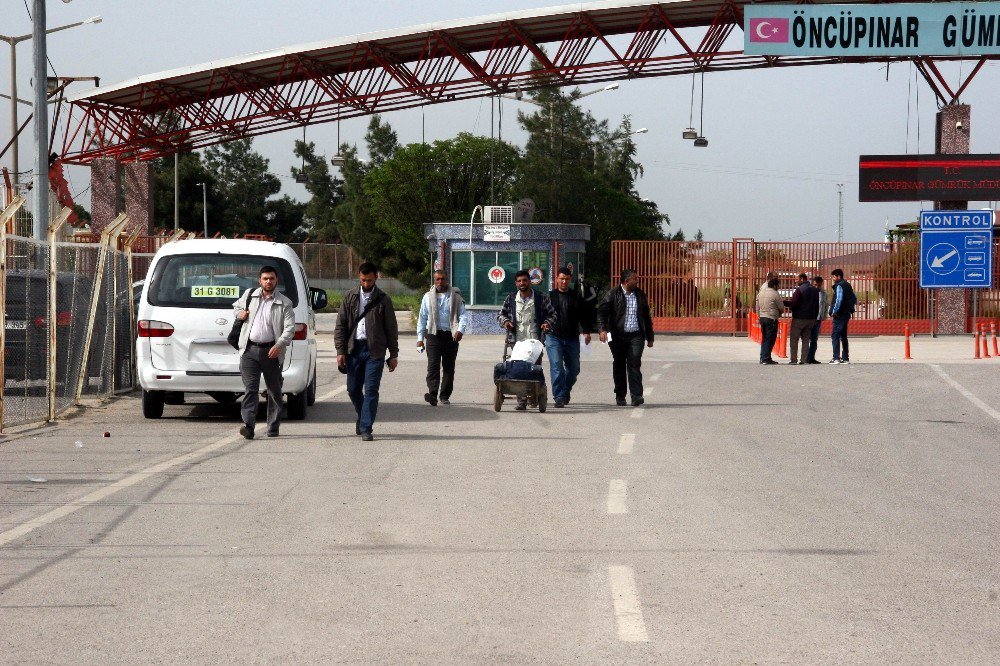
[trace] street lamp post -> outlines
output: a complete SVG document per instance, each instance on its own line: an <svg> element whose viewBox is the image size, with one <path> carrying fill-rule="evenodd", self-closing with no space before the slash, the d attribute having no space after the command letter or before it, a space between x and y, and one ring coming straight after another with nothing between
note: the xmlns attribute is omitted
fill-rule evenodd
<svg viewBox="0 0 1000 666"><path fill-rule="evenodd" d="M17 92L17 81L16 46L21 42L31 40L34 34L24 34L26 35L14 36L0 35L0 41L6 42L9 46L10 58L10 93L9 98L11 102L11 137L15 137L18 131ZM102 23L102 16L95 16L85 20L45 30L45 35L91 23ZM18 182L19 160L17 140L11 145L12 157L12 168L15 186Z"/></svg>
<svg viewBox="0 0 1000 666"><path fill-rule="evenodd" d="M208 229L207 206L207 183L203 182L197 183L202 187L203 193L203 213L204 235L205 238L208 238Z"/></svg>

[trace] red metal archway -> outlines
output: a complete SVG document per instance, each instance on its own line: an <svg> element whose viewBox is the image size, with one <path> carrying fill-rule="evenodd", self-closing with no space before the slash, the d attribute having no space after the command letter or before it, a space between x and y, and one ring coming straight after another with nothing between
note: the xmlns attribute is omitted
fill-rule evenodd
<svg viewBox="0 0 1000 666"><path fill-rule="evenodd" d="M148 160L177 152L302 126L437 103L481 97L555 84L560 86L715 71L866 62L914 62L942 105L955 102L986 62L1000 56L933 58L754 57L723 47L736 29L742 30L744 0L676 0L672 2L603 2L490 16L271 51L150 76L93 91L71 100L61 152L63 162L84 164L103 156L134 160ZM955 87L950 87L938 67L939 62L964 59L977 62Z"/></svg>

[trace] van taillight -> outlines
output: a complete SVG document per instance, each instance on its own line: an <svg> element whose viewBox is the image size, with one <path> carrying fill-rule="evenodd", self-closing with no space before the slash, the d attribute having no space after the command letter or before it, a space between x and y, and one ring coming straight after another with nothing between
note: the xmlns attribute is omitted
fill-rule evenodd
<svg viewBox="0 0 1000 666"><path fill-rule="evenodd" d="M295 325L295 332L292 340L307 340L308 324L300 323Z"/></svg>
<svg viewBox="0 0 1000 666"><path fill-rule="evenodd" d="M67 326L72 325L74 316L71 311L62 311L61 312L57 312L56 321L57 326ZM45 328L47 324L47 317L39 316L32 321L37 328Z"/></svg>
<svg viewBox="0 0 1000 666"><path fill-rule="evenodd" d="M138 320L138 337L154 338L169 337L174 331L174 327L168 323L152 320Z"/></svg>

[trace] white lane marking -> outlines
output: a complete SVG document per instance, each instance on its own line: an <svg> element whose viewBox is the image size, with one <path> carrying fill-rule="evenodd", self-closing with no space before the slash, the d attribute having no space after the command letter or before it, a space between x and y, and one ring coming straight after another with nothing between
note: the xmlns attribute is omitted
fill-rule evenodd
<svg viewBox="0 0 1000 666"><path fill-rule="evenodd" d="M976 406L985 413L994 419L1000 422L1000 412L985 403L948 375L940 366L932 364L930 367L949 384Z"/></svg>
<svg viewBox="0 0 1000 666"><path fill-rule="evenodd" d="M637 407L632 409L631 418L636 419L641 418L644 412L644 410L640 408Z"/></svg>
<svg viewBox="0 0 1000 666"><path fill-rule="evenodd" d="M346 384L340 386L317 399L320 401L324 401L328 400L345 391L346 391Z"/></svg>
<svg viewBox="0 0 1000 666"><path fill-rule="evenodd" d="M633 433L627 433L621 435L621 436L618 448L618 454L624 455L628 455L632 454L636 435Z"/></svg>
<svg viewBox="0 0 1000 666"><path fill-rule="evenodd" d="M651 380L652 382L656 382L660 380L662 374L658 373L656 374L651 376Z"/></svg>
<svg viewBox="0 0 1000 666"><path fill-rule="evenodd" d="M665 370L670 368L674 364L670 363L667 363L662 366L662 370L663 368Z"/></svg>
<svg viewBox="0 0 1000 666"><path fill-rule="evenodd" d="M610 480L607 501L607 512L610 514L623 514L627 513L626 501L627 491L627 485L625 480Z"/></svg>
<svg viewBox="0 0 1000 666"><path fill-rule="evenodd" d="M650 642L643 617L641 605L638 597L634 574L630 567L622 566L609 566L608 571L609 581L618 629L618 639L627 642Z"/></svg>
<svg viewBox="0 0 1000 666"><path fill-rule="evenodd" d="M204 456L237 440L239 434L231 434L193 451L173 458L131 475L70 502L29 521L0 534L0 546L5 545L41 527L48 525L81 509L99 502L123 489L133 486L151 477L183 464L196 458Z"/></svg>

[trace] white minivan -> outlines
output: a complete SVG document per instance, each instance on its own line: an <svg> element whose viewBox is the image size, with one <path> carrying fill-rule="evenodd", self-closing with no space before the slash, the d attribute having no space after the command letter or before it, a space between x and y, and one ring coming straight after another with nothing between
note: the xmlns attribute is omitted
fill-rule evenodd
<svg viewBox="0 0 1000 666"><path fill-rule="evenodd" d="M136 354L139 381L143 391L143 413L146 418L161 418L165 404L181 404L185 393L205 393L221 403L234 403L244 392L240 373L238 352L227 341L234 319L232 304L248 290L259 286L259 270L266 265L274 266L279 276L278 290L292 301L296 324L294 339L286 352L282 370L288 418L301 420L316 398L317 343L315 336L315 310L326 306L326 291L309 287L303 266L297 254L287 244L237 239L191 239L165 244L152 259L138 302Z"/></svg>

